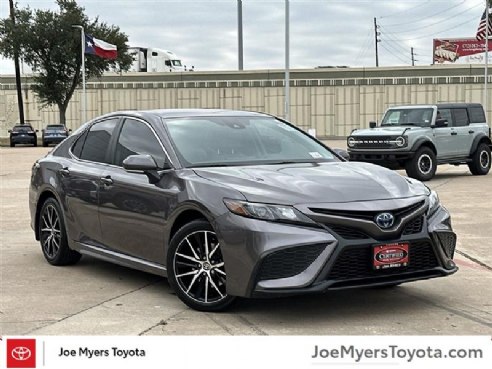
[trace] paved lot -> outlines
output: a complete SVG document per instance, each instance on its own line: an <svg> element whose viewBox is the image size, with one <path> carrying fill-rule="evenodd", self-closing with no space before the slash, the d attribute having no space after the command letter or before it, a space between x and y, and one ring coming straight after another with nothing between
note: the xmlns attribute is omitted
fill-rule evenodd
<svg viewBox="0 0 492 369"><path fill-rule="evenodd" d="M451 210L459 244L456 259L461 271L451 277L412 283L391 289L369 289L333 292L325 295L267 300L242 300L229 312L217 314L200 313L190 310L175 297L165 279L85 257L74 267L53 267L46 263L29 225L27 191L32 163L47 152L46 148L19 147L14 149L0 147L0 179L1 183L0 206L0 335L51 334L177 335L204 334L237 335L316 334L492 334L492 174L485 177L472 177L466 167L439 167L437 177L428 184L438 190L441 200ZM334 143L335 147L344 147L343 143Z"/></svg>

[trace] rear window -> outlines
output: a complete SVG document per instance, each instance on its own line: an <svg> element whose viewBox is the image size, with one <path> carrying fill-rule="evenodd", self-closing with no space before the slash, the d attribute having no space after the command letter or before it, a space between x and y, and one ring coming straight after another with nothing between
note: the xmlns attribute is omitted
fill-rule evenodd
<svg viewBox="0 0 492 369"><path fill-rule="evenodd" d="M485 115L482 107L471 107L470 109L469 107L470 118L470 122L473 123L485 123L486 121Z"/></svg>
<svg viewBox="0 0 492 369"><path fill-rule="evenodd" d="M22 132L33 131L33 130L32 126L28 125L24 125L22 126L14 126L13 129L14 132Z"/></svg>

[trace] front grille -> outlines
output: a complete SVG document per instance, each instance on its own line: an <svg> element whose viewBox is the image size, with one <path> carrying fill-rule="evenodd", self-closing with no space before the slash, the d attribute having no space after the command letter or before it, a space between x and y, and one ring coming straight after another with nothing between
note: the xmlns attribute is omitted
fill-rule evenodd
<svg viewBox="0 0 492 369"><path fill-rule="evenodd" d="M356 142L353 148L358 149L368 148L369 149L381 149L396 148L395 139L399 136L386 136L382 137L366 136L352 136Z"/></svg>
<svg viewBox="0 0 492 369"><path fill-rule="evenodd" d="M409 235L419 233L422 231L424 220L423 216L420 216L409 222L405 227L403 231L403 235Z"/></svg>
<svg viewBox="0 0 492 369"><path fill-rule="evenodd" d="M456 236L454 233L450 232L438 232L437 235L442 246L447 256L451 259L453 258L456 244Z"/></svg>
<svg viewBox="0 0 492 369"><path fill-rule="evenodd" d="M259 269L258 278L260 280L267 280L291 277L300 273L310 266L326 247L326 244L314 245L298 246L273 252L265 257L262 261Z"/></svg>
<svg viewBox="0 0 492 369"><path fill-rule="evenodd" d="M391 212L395 217L395 221L397 222L403 217L413 212L425 204L424 200L419 202L403 208L396 209L392 209L373 211L360 211L340 210L317 208L309 208L309 210L313 212L322 214L356 219L367 220L373 221L376 216L382 212Z"/></svg>
<svg viewBox="0 0 492 369"><path fill-rule="evenodd" d="M326 225L329 229L337 234L341 237L348 240L365 239L371 238L368 235L363 232L358 230L351 227L344 226L332 224L326 224Z"/></svg>
<svg viewBox="0 0 492 369"><path fill-rule="evenodd" d="M407 267L381 270L374 270L372 266L372 246L368 245L346 248L338 255L327 277L328 280L345 280L383 276L405 272L414 272L426 270L436 267L439 265L431 244L428 240L412 242L409 246L409 264Z"/></svg>

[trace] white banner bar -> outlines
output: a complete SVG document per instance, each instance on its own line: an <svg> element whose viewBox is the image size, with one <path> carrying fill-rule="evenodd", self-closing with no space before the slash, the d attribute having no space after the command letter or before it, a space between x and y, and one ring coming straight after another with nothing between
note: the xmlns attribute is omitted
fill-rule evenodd
<svg viewBox="0 0 492 369"><path fill-rule="evenodd" d="M147 336L143 337L99 336L64 337L60 336L37 337L3 337L1 341L1 351L0 368L27 368L68 369L105 368L114 367L120 369L143 368L147 369L160 368L186 369L193 368L208 369L235 368L273 368L292 369L326 367L335 368L349 368L362 366L412 368L434 368L446 365L469 365L475 369L484 368L489 369L492 362L492 337L484 336L320 336L237 336L233 337L217 336Z"/></svg>

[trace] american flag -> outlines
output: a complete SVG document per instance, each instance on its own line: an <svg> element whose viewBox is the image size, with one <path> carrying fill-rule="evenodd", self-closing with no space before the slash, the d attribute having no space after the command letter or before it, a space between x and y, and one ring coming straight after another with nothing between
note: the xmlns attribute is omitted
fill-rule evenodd
<svg viewBox="0 0 492 369"><path fill-rule="evenodd" d="M477 30L476 39L479 40L485 40L486 38L486 32L487 24L486 17L487 9L485 9L480 20L480 22ZM489 13L488 35L490 40L491 38L492 40L492 20Z"/></svg>

